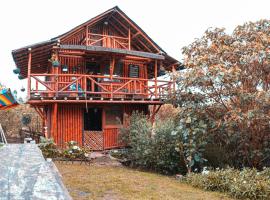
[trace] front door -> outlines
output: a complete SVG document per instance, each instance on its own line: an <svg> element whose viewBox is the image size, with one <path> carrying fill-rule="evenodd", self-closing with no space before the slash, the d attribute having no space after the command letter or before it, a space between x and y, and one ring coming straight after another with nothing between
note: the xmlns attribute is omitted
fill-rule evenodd
<svg viewBox="0 0 270 200"><path fill-rule="evenodd" d="M84 114L84 135L83 140L84 146L92 149L93 150L103 150L103 137L102 118L103 112L102 108L95 107L93 108L85 109Z"/></svg>

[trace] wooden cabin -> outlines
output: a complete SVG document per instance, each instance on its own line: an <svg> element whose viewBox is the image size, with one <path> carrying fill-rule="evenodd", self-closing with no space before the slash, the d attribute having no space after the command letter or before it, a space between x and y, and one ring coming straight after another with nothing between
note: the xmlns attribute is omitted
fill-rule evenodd
<svg viewBox="0 0 270 200"><path fill-rule="evenodd" d="M154 119L154 115L164 102L166 96L174 90L174 82L157 79L167 71L176 70L180 65L178 61L171 57L163 50L135 23L122 11L118 7L114 7L65 33L47 41L31 45L11 51L21 79L28 78L27 102L33 106L42 118L46 137L52 137L59 146L63 147L67 142L72 140L76 141L82 146L89 147L96 151L121 147L122 145L119 141L119 128L128 124L129 115L136 110L149 114L149 105L153 105L153 114L150 118Z"/></svg>

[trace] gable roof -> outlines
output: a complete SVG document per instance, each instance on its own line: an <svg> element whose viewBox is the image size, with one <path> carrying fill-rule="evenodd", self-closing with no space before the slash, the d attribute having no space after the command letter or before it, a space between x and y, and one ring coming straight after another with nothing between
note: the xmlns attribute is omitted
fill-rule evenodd
<svg viewBox="0 0 270 200"><path fill-rule="evenodd" d="M152 45L156 47L159 51L158 53L165 54L167 54L164 50L147 35L135 22L131 19L117 6L114 7L87 21L75 27L69 31L68 31L65 33L51 39L52 40L60 40L61 42L61 39L71 34L81 28L90 24L92 24L101 20L105 18L109 15L116 13L120 14L121 17L122 15L123 20L121 21L125 21L129 23L128 24L141 32L141 34L149 40L152 44Z"/></svg>
<svg viewBox="0 0 270 200"><path fill-rule="evenodd" d="M117 6L112 8L83 23L68 31L58 36L46 41L27 46L12 51L12 55L17 67L20 67L22 72L23 77L26 77L27 71L27 66L25 66L27 62L28 48L30 48L35 51L37 51L40 56L41 51L47 56L50 52L51 48L58 43L67 38L81 29L87 26L90 26L98 23L102 21L110 18L117 26L121 31L126 32L128 26L134 38L138 43L137 45L141 48L138 52L143 52L155 54L163 56L164 60L165 66L170 66L177 63L180 67L180 62L170 56L157 44L132 20ZM44 57L42 61L44 63L36 63L33 59L32 63L37 65L44 64L49 59ZM36 56L32 52L32 57Z"/></svg>

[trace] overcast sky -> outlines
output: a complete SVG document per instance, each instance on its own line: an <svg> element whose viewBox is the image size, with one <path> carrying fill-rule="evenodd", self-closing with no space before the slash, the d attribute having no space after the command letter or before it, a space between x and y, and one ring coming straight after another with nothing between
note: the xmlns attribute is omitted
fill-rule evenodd
<svg viewBox="0 0 270 200"><path fill-rule="evenodd" d="M22 86L26 87L26 81L20 81L12 71L15 67L11 54L11 51L20 47L49 39L65 32L99 14L117 5L134 21L158 44L168 53L175 58L181 61L181 48L191 43L196 38L200 37L208 27L224 27L229 33L238 25L250 21L256 21L260 19L270 19L270 0L188 0L184 1L180 0L81 0L43 0L2 0L0 3L0 35L0 81L10 88L20 90Z"/></svg>

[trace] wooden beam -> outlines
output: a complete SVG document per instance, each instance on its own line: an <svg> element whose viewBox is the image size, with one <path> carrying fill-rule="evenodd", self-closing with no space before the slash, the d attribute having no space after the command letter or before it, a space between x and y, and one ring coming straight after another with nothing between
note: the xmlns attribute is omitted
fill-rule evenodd
<svg viewBox="0 0 270 200"><path fill-rule="evenodd" d="M51 136L54 140L57 144L59 142L57 136L57 116L58 104L56 103L53 104L52 117L52 121L51 132Z"/></svg>
<svg viewBox="0 0 270 200"><path fill-rule="evenodd" d="M166 103L162 101L152 100L123 100L125 101L119 100L112 100L114 101L108 100L49 100L43 99L45 100L29 100L28 103L30 104L45 105L49 103L64 103L64 104L68 103L81 104L85 104L86 102L89 104L101 104L99 103L110 104L114 103L117 104L139 104L156 105L160 105Z"/></svg>
<svg viewBox="0 0 270 200"><path fill-rule="evenodd" d="M155 80L155 97L157 98L158 91L157 90L157 74L158 68L157 70L158 66L157 67L158 63L157 60L155 60L154 73L155 78L154 76Z"/></svg>
<svg viewBox="0 0 270 200"><path fill-rule="evenodd" d="M128 23L129 21L129 23L136 31L141 32L138 27L137 27L131 22L130 22L128 18L121 13L119 11L118 14L122 16ZM145 34L145 39L155 48L158 53L160 50Z"/></svg>
<svg viewBox="0 0 270 200"><path fill-rule="evenodd" d="M152 115L150 120L152 125L154 124L155 115L156 105L153 105L152 114Z"/></svg>
<svg viewBox="0 0 270 200"><path fill-rule="evenodd" d="M86 39L86 47L88 45L89 37L89 26L86 26L86 37L85 35Z"/></svg>
<svg viewBox="0 0 270 200"><path fill-rule="evenodd" d="M131 39L133 39L139 35L141 34L141 32L137 32L137 33L133 35Z"/></svg>
<svg viewBox="0 0 270 200"><path fill-rule="evenodd" d="M114 16L111 17L125 29L127 30L125 31L128 31L128 27L125 26L127 25L125 25L119 20Z"/></svg>
<svg viewBox="0 0 270 200"><path fill-rule="evenodd" d="M142 42L138 39L137 38L137 42L141 43L139 44L141 45L145 48L146 48L147 51L151 53L152 51L148 48L150 47L148 47Z"/></svg>
<svg viewBox="0 0 270 200"><path fill-rule="evenodd" d="M175 74L176 70L175 69L175 65L173 65L172 68L172 72L173 86L173 93L175 93L176 85L175 86L176 83L175 78Z"/></svg>
<svg viewBox="0 0 270 200"><path fill-rule="evenodd" d="M111 81L113 77L113 74L115 66L115 58L113 55L110 65L110 77Z"/></svg>
<svg viewBox="0 0 270 200"><path fill-rule="evenodd" d="M128 33L128 49L131 50L131 31L129 26Z"/></svg>
<svg viewBox="0 0 270 200"><path fill-rule="evenodd" d="M155 119L155 117L158 112L160 109L162 105L161 103L158 107L157 109L156 106L158 105L153 105L152 114L150 121L151 119L151 123L153 126Z"/></svg>
<svg viewBox="0 0 270 200"><path fill-rule="evenodd" d="M32 57L31 48L29 48L28 51L29 51L28 60L28 70L27 74L28 78L28 88L27 92L28 90L27 95L28 99L30 99L31 85L31 75L30 77L31 73L31 65Z"/></svg>
<svg viewBox="0 0 270 200"><path fill-rule="evenodd" d="M114 28L124 37L126 37L126 33L125 33L120 29L113 23L112 22L110 23L113 27Z"/></svg>

